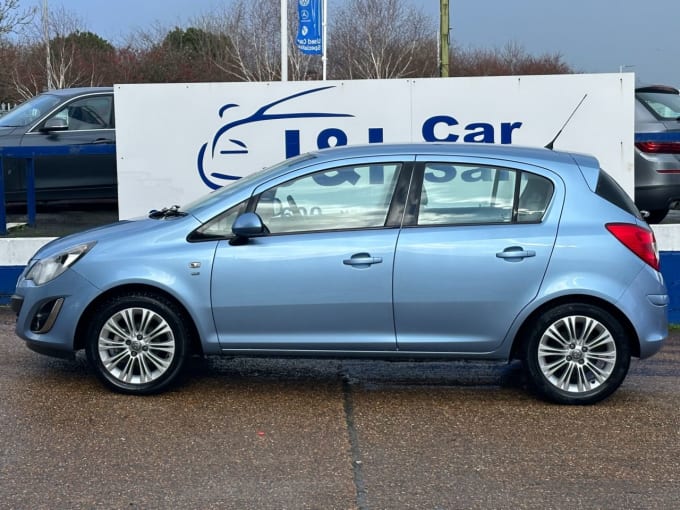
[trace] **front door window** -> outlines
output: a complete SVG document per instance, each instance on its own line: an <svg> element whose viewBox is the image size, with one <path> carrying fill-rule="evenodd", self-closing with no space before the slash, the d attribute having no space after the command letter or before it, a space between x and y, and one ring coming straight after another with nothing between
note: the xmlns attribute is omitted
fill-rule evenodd
<svg viewBox="0 0 680 510"><path fill-rule="evenodd" d="M361 229L381 227L385 225L400 166L396 163L341 167L335 170L315 173L283 184L261 193L255 212L261 217L271 234L333 230Z"/></svg>

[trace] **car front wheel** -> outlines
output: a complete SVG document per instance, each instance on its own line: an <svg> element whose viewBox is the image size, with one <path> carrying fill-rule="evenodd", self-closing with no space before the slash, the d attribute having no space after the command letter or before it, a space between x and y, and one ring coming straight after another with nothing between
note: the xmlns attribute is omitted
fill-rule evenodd
<svg viewBox="0 0 680 510"><path fill-rule="evenodd" d="M93 315L88 331L86 354L98 377L110 388L119 392L139 395L156 393L164 389L175 380L181 371L187 354L188 334L176 305L159 296L139 293L117 296L102 304Z"/></svg>
<svg viewBox="0 0 680 510"><path fill-rule="evenodd" d="M525 347L524 360L531 380L538 391L548 400L562 404L592 404L604 399L613 393L625 379L630 363L630 339L620 322L606 310L589 304L566 304L557 307L542 314L531 329Z"/></svg>

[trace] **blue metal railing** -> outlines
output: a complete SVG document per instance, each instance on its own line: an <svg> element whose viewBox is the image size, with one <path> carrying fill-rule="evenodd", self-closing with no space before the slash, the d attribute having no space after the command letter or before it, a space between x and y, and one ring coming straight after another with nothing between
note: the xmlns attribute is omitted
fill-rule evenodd
<svg viewBox="0 0 680 510"><path fill-rule="evenodd" d="M36 223L36 194L35 171L35 159L39 157L52 156L94 155L115 154L116 148L115 144L89 144L85 145L73 145L46 147L42 146L10 147L0 147L0 235L7 235L7 221L4 174L4 159L22 159L26 161L26 190L27 224L33 228Z"/></svg>

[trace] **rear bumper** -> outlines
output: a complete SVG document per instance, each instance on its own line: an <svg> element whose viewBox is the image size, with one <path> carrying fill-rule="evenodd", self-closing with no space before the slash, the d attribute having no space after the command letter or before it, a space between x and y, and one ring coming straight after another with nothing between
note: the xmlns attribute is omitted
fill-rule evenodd
<svg viewBox="0 0 680 510"><path fill-rule="evenodd" d="M658 210L667 210L673 202L680 200L680 161L676 155L670 154L648 154L635 149L635 203L639 209L651 211Z"/></svg>
<svg viewBox="0 0 680 510"><path fill-rule="evenodd" d="M620 309L624 312L634 327L639 344L639 357L643 359L651 356L660 350L668 336L668 317L669 297L661 274L646 266L637 276L621 298L618 304Z"/></svg>

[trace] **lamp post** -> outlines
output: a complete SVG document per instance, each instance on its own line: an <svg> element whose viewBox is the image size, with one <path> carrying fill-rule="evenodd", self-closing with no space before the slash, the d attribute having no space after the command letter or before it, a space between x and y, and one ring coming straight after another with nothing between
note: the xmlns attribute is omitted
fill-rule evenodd
<svg viewBox="0 0 680 510"><path fill-rule="evenodd" d="M288 57L287 53L288 47L288 21L287 17L288 13L288 4L287 0L281 0L281 14L280 18L281 28L281 81L288 81Z"/></svg>
<svg viewBox="0 0 680 510"><path fill-rule="evenodd" d="M449 23L450 25L449 16L449 0L440 0L440 35L439 39L440 55L440 77L449 77Z"/></svg>
<svg viewBox="0 0 680 510"><path fill-rule="evenodd" d="M51 60L51 55L49 31L48 1L44 0L42 10L42 22L43 36L45 41L46 55L46 81L48 90L53 90L54 88L52 77Z"/></svg>

